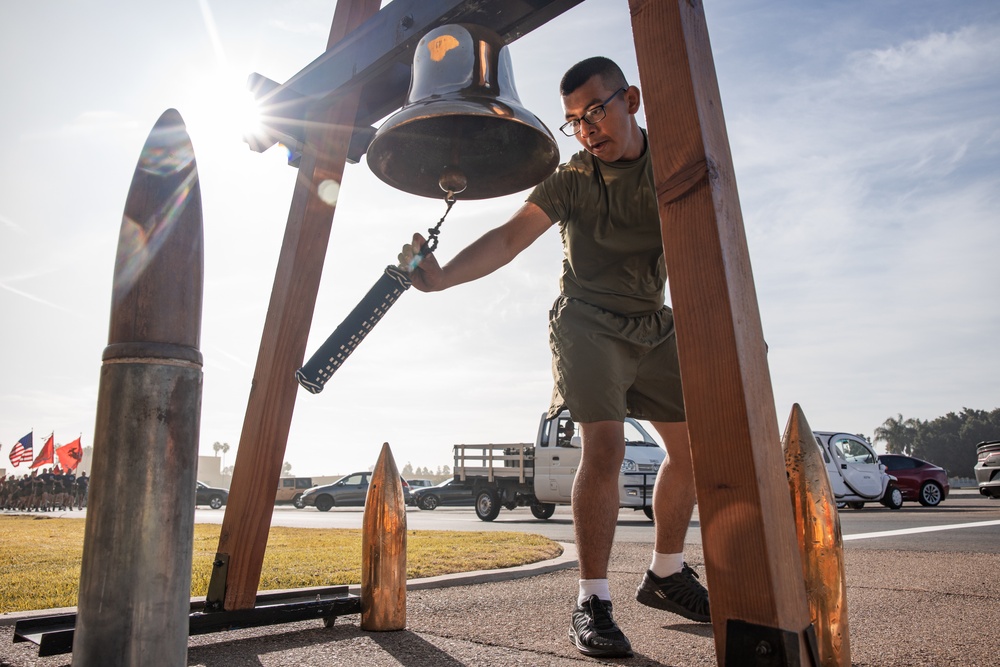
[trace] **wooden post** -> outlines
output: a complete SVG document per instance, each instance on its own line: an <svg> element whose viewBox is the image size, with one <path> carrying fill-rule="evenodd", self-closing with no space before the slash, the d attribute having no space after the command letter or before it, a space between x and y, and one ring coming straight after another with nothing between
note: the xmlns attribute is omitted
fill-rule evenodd
<svg viewBox="0 0 1000 667"><path fill-rule="evenodd" d="M315 104L305 131L306 138L267 313L234 470L232 484L209 589L209 603L217 606L222 601L227 611L254 607L273 509L274 494L279 479L298 386L293 374L303 360L336 205L320 197L320 185L327 181L341 183L360 98L360 89L339 94L332 102ZM379 10L380 0L341 0L337 3L327 47L336 44Z"/></svg>
<svg viewBox="0 0 1000 667"><path fill-rule="evenodd" d="M766 664L809 665L809 617L768 366L731 157L703 9L699 0L629 0L652 154L671 298L675 313L679 353L697 487L699 512L719 664L755 664L766 651L778 649L773 639L761 647L764 637L776 637L787 659Z"/></svg>

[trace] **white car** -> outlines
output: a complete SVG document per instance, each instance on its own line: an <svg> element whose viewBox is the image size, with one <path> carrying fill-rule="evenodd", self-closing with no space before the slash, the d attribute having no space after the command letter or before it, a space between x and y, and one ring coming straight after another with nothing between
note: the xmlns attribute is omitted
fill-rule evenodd
<svg viewBox="0 0 1000 667"><path fill-rule="evenodd" d="M862 509L866 502L879 502L890 509L899 509L903 502L902 494L895 484L896 479L887 473L885 465L880 462L873 448L859 436L841 432L825 432L815 431L814 435L823 454L832 488L838 507L846 506L855 509Z"/></svg>
<svg viewBox="0 0 1000 667"><path fill-rule="evenodd" d="M1000 498L1000 440L980 442L977 446L977 463L974 469L978 488L982 495L994 498Z"/></svg>

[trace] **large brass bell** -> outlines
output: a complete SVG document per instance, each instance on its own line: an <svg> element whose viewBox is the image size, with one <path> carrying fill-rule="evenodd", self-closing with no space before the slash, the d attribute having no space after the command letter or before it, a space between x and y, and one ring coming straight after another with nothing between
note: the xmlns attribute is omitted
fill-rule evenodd
<svg viewBox="0 0 1000 667"><path fill-rule="evenodd" d="M538 184L556 168L559 156L554 137L542 122L521 105L513 81L509 51L495 32L481 26L466 24L448 24L430 31L417 45L406 104L378 129L366 153L369 166L380 179L403 192L439 199L445 191L460 195L461 199L483 199L510 194Z"/></svg>

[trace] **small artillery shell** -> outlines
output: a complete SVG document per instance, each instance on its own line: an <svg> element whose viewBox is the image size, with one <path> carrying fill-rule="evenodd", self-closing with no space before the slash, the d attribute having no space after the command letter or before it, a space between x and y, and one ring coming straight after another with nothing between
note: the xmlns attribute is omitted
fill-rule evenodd
<svg viewBox="0 0 1000 667"><path fill-rule="evenodd" d="M362 533L361 616L361 629L369 631L382 631L403 630L406 625L406 514L404 497L399 474L388 443L384 443L372 475L365 506Z"/></svg>
<svg viewBox="0 0 1000 667"><path fill-rule="evenodd" d="M799 405L794 404L782 440L799 545L810 614L816 632L820 664L824 667L851 667L848 624L848 615L842 535L838 512L823 457L810 427Z"/></svg>

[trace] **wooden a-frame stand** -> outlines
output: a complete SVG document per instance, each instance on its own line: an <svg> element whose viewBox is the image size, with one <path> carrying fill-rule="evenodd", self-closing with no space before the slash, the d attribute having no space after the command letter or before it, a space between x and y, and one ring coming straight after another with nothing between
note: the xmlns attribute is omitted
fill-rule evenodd
<svg viewBox="0 0 1000 667"><path fill-rule="evenodd" d="M678 342L719 664L810 665L809 616L763 337L726 130L703 9L698 0L629 0L650 144ZM523 1L515 0L396 0L379 11L379 0L339 0L326 53L271 93L285 110L258 151L279 140L302 154L261 342L209 592L209 603L230 611L254 606L273 508L271 489L277 488L298 386L293 376L303 357L335 211L316 195L318 184L330 178L340 184L347 158L358 159L371 132L370 124L403 104L415 42L433 26L457 22L481 23L512 41L578 4L580 0Z"/></svg>

